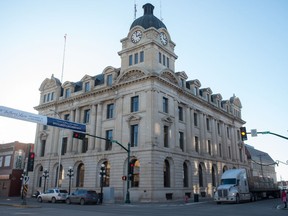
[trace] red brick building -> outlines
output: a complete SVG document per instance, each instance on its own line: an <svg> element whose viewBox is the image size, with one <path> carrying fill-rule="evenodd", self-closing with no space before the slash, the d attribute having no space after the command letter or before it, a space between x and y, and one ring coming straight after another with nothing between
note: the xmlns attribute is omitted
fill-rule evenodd
<svg viewBox="0 0 288 216"><path fill-rule="evenodd" d="M21 196L21 178L24 171L29 151L33 151L34 144L28 143L21 143L17 141L14 142L0 145L0 196Z"/></svg>

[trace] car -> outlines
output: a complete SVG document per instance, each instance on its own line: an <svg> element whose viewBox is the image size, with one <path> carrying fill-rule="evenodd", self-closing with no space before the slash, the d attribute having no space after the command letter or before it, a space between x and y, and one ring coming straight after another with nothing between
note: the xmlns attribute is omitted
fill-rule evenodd
<svg viewBox="0 0 288 216"><path fill-rule="evenodd" d="M88 203L97 204L99 200L99 198L97 193L95 190L85 189L78 189L74 191L74 192L67 196L66 201L67 204L76 203L83 205Z"/></svg>
<svg viewBox="0 0 288 216"><path fill-rule="evenodd" d="M68 194L67 190L60 189L54 188L56 189L49 189L44 193L39 194L37 198L37 201L40 202L46 201L50 202L55 203L58 201L65 202Z"/></svg>

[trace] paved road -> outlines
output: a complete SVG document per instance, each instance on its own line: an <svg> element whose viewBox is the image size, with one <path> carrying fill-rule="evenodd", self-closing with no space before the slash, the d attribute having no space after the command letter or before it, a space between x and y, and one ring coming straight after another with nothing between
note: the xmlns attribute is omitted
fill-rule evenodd
<svg viewBox="0 0 288 216"><path fill-rule="evenodd" d="M64 203L58 203L54 204L50 203L38 203L34 200L28 200L26 208L19 207L18 201L13 205L7 201L6 204L0 201L0 216L31 216L38 215L49 216L53 215L68 216L123 216L154 216L173 216L177 215L182 216L193 216L191 215L200 216L221 216L225 215L242 216L275 216L288 215L288 211L282 209L281 201L278 199L270 199L251 203L231 204L224 204L218 205L215 203L210 201L206 201L195 203L194 202L188 203L175 202L152 204L121 204L87 205L83 206L79 205L68 205Z"/></svg>

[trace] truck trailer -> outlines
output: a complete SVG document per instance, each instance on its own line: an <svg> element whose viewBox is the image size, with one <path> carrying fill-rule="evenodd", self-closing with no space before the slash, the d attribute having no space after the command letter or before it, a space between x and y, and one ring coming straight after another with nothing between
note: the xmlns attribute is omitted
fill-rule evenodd
<svg viewBox="0 0 288 216"><path fill-rule="evenodd" d="M245 169L231 169L225 171L222 175L220 184L217 188L214 194L214 200L218 204L226 202L231 202L238 203L242 201L255 201L259 199L272 197L276 198L280 198L280 190L272 178L256 176L247 176L247 173Z"/></svg>

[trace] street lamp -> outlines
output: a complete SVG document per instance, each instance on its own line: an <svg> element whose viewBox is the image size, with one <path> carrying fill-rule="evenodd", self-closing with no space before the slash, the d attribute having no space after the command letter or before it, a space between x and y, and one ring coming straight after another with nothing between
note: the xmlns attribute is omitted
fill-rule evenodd
<svg viewBox="0 0 288 216"><path fill-rule="evenodd" d="M105 170L105 164L101 164L100 171L100 182L101 186L100 184L101 189L100 194L100 204L102 204L103 200L103 188L104 184Z"/></svg>
<svg viewBox="0 0 288 216"><path fill-rule="evenodd" d="M74 172L71 166L70 166L68 170L67 176L69 177L69 194L70 196L71 188L71 179L73 178L74 174Z"/></svg>
<svg viewBox="0 0 288 216"><path fill-rule="evenodd" d="M57 183L56 187L59 188L60 175L61 169L61 150L63 139L64 131L65 130L61 129L61 140L59 144L58 151L58 164L57 181L56 185ZM49 110L55 113L53 114L55 114L60 118L58 119L62 119L59 113L52 109Z"/></svg>
<svg viewBox="0 0 288 216"><path fill-rule="evenodd" d="M42 176L44 177L44 186L43 193L45 193L46 187L46 180L49 176L49 172L46 168L43 172Z"/></svg>

